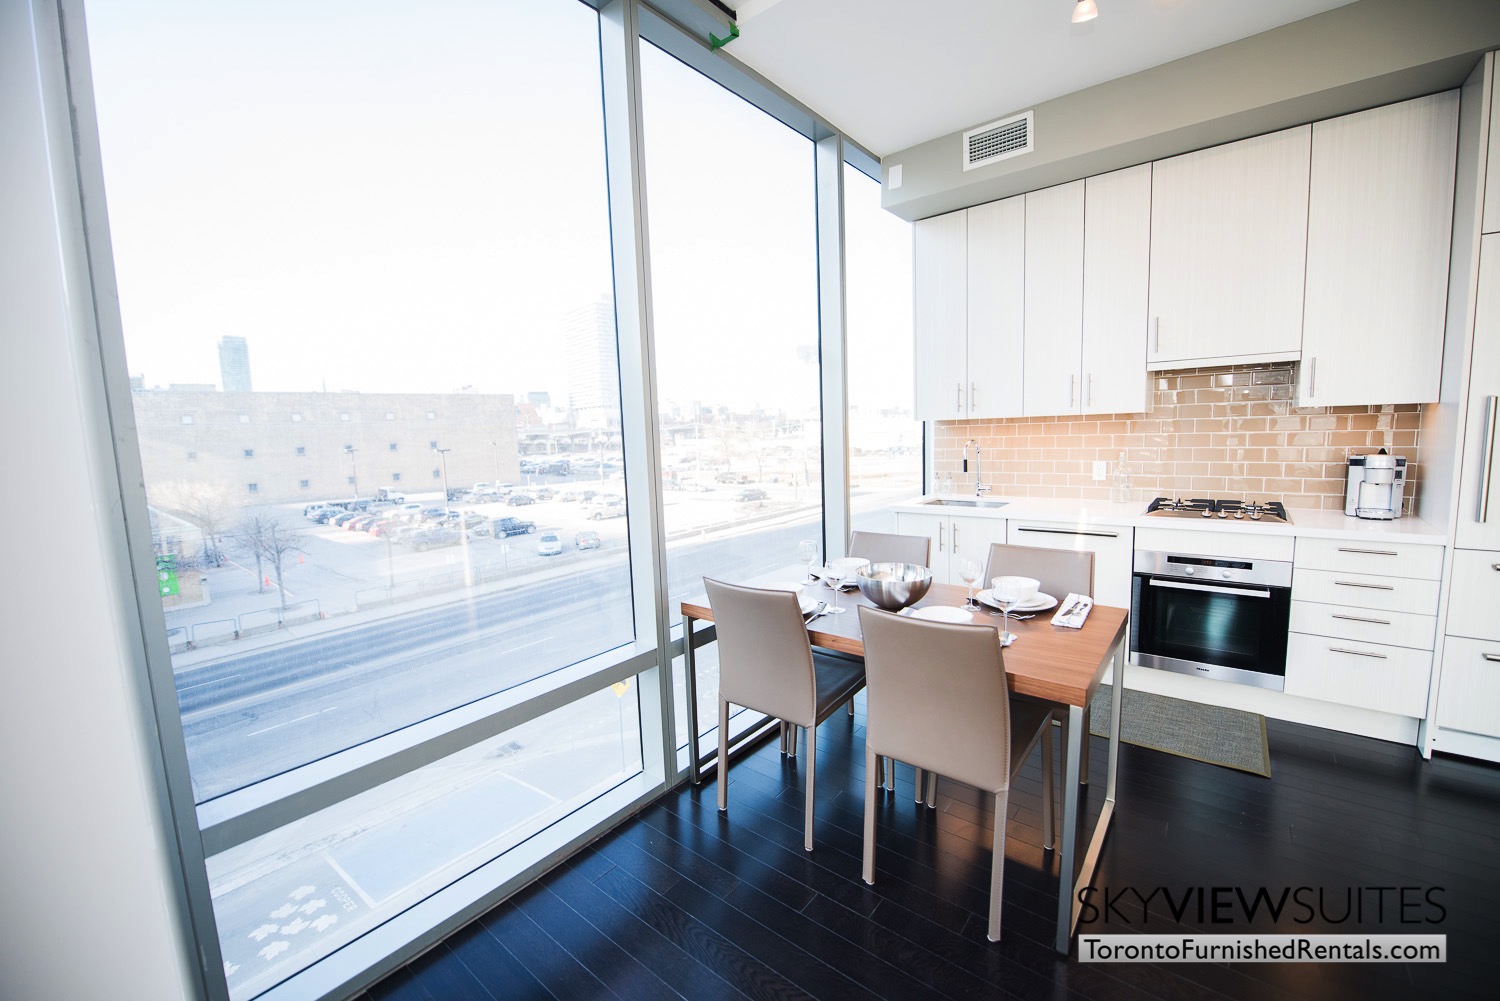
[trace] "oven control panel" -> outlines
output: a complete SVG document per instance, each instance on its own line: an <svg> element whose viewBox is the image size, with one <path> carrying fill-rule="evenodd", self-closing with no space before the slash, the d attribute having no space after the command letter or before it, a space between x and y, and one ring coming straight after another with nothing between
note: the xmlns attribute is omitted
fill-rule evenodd
<svg viewBox="0 0 1500 1001"><path fill-rule="evenodd" d="M1291 586L1292 564L1288 561L1237 559L1190 554L1142 551L1136 551L1134 563L1134 573L1148 576L1276 587L1287 587Z"/></svg>

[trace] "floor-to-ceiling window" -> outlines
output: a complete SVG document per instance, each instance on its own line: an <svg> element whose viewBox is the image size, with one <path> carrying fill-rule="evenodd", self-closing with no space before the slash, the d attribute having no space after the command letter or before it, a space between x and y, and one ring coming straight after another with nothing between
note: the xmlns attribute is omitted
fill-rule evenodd
<svg viewBox="0 0 1500 1001"><path fill-rule="evenodd" d="M220 798L358 749L634 640L602 114L598 14L578 3L161 3L90 6L90 41L120 307L167 634L195 800L208 813L230 808ZM627 684L580 700L210 856L208 869L230 995L249 998L483 863L643 766L637 689Z"/></svg>
<svg viewBox="0 0 1500 1001"><path fill-rule="evenodd" d="M661 436L670 597L673 604L701 590L703 575L745 579L799 562L799 541L815 539L821 551L822 491L816 212L813 142L651 44L642 43L642 96ZM717 722L716 660L710 647L699 660L699 720L705 732Z"/></svg>
<svg viewBox="0 0 1500 1001"><path fill-rule="evenodd" d="M880 183L847 163L844 168L845 199L846 351L848 362L848 430L850 445L850 501L853 527L888 531L893 527L882 517L885 507L922 493L922 423L914 418L914 365L911 290L912 225L880 208Z"/></svg>

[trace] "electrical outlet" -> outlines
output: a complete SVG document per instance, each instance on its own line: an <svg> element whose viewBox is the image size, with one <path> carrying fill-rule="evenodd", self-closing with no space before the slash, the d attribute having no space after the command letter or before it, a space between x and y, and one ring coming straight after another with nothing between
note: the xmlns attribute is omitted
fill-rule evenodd
<svg viewBox="0 0 1500 1001"><path fill-rule="evenodd" d="M1092 477L1093 481L1104 481L1107 477L1107 463L1101 460L1093 462Z"/></svg>

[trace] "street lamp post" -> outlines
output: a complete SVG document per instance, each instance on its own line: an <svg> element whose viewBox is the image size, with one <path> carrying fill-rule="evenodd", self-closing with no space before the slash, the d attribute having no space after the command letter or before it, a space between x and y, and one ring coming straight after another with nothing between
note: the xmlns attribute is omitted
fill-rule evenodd
<svg viewBox="0 0 1500 1001"><path fill-rule="evenodd" d="M451 513L449 506L449 498L448 481L446 467L446 455L452 448L441 448L434 446L432 450L440 455L441 465L441 473L444 496L444 507L445 515Z"/></svg>
<svg viewBox="0 0 1500 1001"><path fill-rule="evenodd" d="M351 465L351 482L353 486L354 499L357 503L359 499L357 480L357 471L354 456L357 449L351 445L346 445L344 449L345 453L350 457Z"/></svg>

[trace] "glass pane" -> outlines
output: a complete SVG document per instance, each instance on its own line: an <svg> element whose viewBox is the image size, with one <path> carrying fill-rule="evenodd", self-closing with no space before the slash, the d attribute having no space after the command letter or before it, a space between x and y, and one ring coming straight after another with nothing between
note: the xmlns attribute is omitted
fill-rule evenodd
<svg viewBox="0 0 1500 1001"><path fill-rule="evenodd" d="M911 281L912 225L881 208L879 182L845 164L845 204L846 292L851 514L854 527L891 532L887 507L922 493L922 424L913 415L914 369Z"/></svg>
<svg viewBox="0 0 1500 1001"><path fill-rule="evenodd" d="M202 801L401 728L632 640L596 13L581 3L392 4L240 2L92 5L88 15L113 246L158 568L196 797Z"/></svg>
<svg viewBox="0 0 1500 1001"><path fill-rule="evenodd" d="M821 431L818 335L814 151L810 141L649 44L642 44L642 90L663 464L670 603L674 621L682 598L701 591L704 574L740 580L797 564L800 539L822 540ZM709 655L700 665L700 725L705 731L716 723L717 674Z"/></svg>
<svg viewBox="0 0 1500 1001"><path fill-rule="evenodd" d="M633 681L607 689L207 860L231 998L251 998L513 847L639 771L642 766L638 690Z"/></svg>

